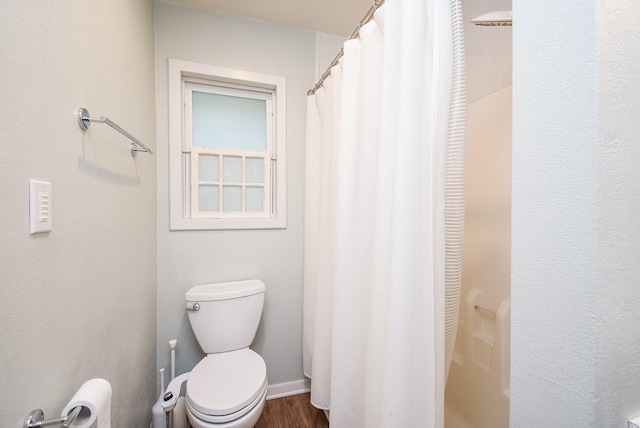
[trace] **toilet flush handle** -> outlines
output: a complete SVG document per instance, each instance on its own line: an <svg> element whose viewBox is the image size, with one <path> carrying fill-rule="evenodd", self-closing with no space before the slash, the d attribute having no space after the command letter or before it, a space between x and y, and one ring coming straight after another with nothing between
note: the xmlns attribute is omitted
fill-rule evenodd
<svg viewBox="0 0 640 428"><path fill-rule="evenodd" d="M196 312L200 310L200 304L195 302L191 308L187 307L186 310L188 311L192 311Z"/></svg>

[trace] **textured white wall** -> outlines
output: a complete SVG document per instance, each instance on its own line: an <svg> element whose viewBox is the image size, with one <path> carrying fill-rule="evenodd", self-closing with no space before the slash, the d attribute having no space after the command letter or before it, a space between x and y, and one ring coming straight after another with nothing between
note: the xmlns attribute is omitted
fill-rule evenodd
<svg viewBox="0 0 640 428"><path fill-rule="evenodd" d="M595 361L595 308L597 269L598 124L595 5L593 1L569 4L552 0L534 3L514 0L514 17L527 17L514 26L513 165L512 277L512 336L511 427L592 427Z"/></svg>
<svg viewBox="0 0 640 428"><path fill-rule="evenodd" d="M292 29L163 3L156 1L156 70L159 178L158 201L158 367L168 367L169 357L168 340L178 338L178 373L189 371L204 356L193 336L184 307L184 292L194 285L215 282L254 278L262 279L267 287L264 314L253 348L265 358L270 384L303 379L301 355L302 320L302 268L305 98L307 90L313 86L315 74L315 33ZM167 58L172 58L269 74L285 76L287 80L287 108L288 228L283 230L188 231L170 232L168 226L168 189Z"/></svg>
<svg viewBox="0 0 640 428"><path fill-rule="evenodd" d="M637 311L640 306L640 180L640 89L640 33L638 29L640 10L636 1L628 0L613 2L597 0L598 34L599 98L600 127L599 134L598 232L599 258L597 301L596 306L599 321L595 324L597 345L596 354L596 402L594 427L624 427L627 418L640 416L640 395L637 390L640 383L640 318Z"/></svg>
<svg viewBox="0 0 640 428"><path fill-rule="evenodd" d="M75 110L83 105L94 115L107 115L151 147L155 147L153 36L153 3L146 0L71 0L58 3L44 0L8 0L0 3L0 223L0 386L0 427L19 427L30 410L41 407L47 417L56 417L83 382L94 377L105 377L113 386L113 427L148 427L150 407L155 395L154 385L156 290L156 157L143 154L132 160L126 139L105 125L95 124L84 135L77 125ZM31 177L52 182L53 232L30 236L28 229L28 181Z"/></svg>
<svg viewBox="0 0 640 428"><path fill-rule="evenodd" d="M640 335L640 323L637 316L640 242L638 212L640 208L637 135L640 130L637 71L640 65L637 25L639 14L635 1L617 2L615 6L595 0L569 4L550 0L535 3L519 0L514 1L514 106L512 272L512 381L511 427L623 427L627 418L640 413L640 400L636 386L640 381L637 339Z"/></svg>

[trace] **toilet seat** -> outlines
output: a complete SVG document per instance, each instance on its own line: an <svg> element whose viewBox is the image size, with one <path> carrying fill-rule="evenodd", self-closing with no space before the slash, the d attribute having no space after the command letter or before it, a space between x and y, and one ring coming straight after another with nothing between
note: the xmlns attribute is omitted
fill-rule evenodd
<svg viewBox="0 0 640 428"><path fill-rule="evenodd" d="M192 371L187 382L186 393L187 405L195 416L202 420L214 423L225 423L239 418L251 411L264 396L267 388L266 367L263 359L256 353L247 347L236 351L207 355Z"/></svg>
<svg viewBox="0 0 640 428"><path fill-rule="evenodd" d="M220 427L235 425L243 418L252 418L252 413L257 413L257 417L261 414L267 391L267 386L265 382L265 386L263 392L252 402L236 413L220 416L215 416L203 414L192 407L188 400L186 401L187 413L198 420L199 426L209 426Z"/></svg>

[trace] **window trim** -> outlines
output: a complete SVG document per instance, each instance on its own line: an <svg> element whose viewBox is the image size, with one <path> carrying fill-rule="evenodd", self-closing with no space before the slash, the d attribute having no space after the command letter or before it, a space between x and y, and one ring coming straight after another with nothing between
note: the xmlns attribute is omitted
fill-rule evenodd
<svg viewBox="0 0 640 428"><path fill-rule="evenodd" d="M168 60L169 99L169 194L170 230L217 230L240 229L269 229L286 228L286 77L251 72L173 59ZM273 146L271 162L271 190L273 211L270 218L196 218L188 217L191 187L190 179L191 171L186 171L184 157L191 155L185 146L183 83L185 79L218 85L254 89L258 92L273 92L273 113L275 117L272 142Z"/></svg>

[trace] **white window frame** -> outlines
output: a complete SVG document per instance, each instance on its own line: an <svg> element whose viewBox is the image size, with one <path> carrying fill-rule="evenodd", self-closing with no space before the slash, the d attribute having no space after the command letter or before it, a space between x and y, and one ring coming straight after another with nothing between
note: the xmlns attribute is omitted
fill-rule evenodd
<svg viewBox="0 0 640 428"><path fill-rule="evenodd" d="M169 59L169 176L170 230L209 230L286 228L286 81L284 77L251 72L173 59ZM271 202L266 213L259 215L243 212L227 212L217 218L204 218L193 210L192 201L195 194L192 190L199 177L192 167L191 157L197 152L214 153L205 148L190 147L190 137L191 129L186 120L185 84L200 83L235 89L251 90L260 93L272 93L270 107L274 117L274 121L267 121L269 134L268 143L270 158L265 160L265 172L270 171L264 190L270 196ZM223 149L216 148L214 152L251 157L250 150Z"/></svg>
<svg viewBox="0 0 640 428"><path fill-rule="evenodd" d="M185 194L185 202L190 211L190 218L215 218L220 219L247 218L256 218L265 219L274 216L271 169L277 157L275 151L273 124L273 106L274 90L266 89L262 90L230 87L226 84L221 85L217 81L214 85L210 82L185 77L183 81L184 85L183 97L184 101L184 125L185 137L184 141L185 151L191 153L190 160L186 159L185 171L191 170L191 191ZM266 131L266 145L265 150L240 149L213 147L205 147L193 145L192 127L192 92L200 92L265 101ZM246 182L246 175L237 182L231 182L224 180L224 157L235 157L241 159L241 171L246 172L245 164L246 158L258 158L263 160L263 181L259 184ZM217 155L219 176L218 180L207 182L200 181L200 172L198 159L199 155ZM218 203L220 211L200 211L200 185L211 185L219 188ZM245 211L245 192L247 187L263 187L263 211ZM241 188L241 211L224 210L224 194L223 189L228 186Z"/></svg>

